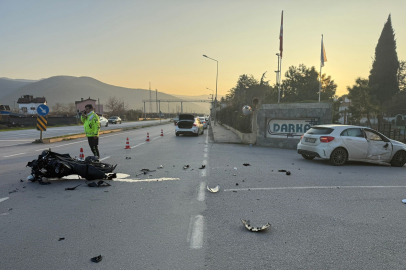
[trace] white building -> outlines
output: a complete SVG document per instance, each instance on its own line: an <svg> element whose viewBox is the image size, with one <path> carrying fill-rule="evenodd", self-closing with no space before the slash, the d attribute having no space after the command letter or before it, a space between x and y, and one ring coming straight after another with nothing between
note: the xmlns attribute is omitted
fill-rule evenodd
<svg viewBox="0 0 406 270"><path fill-rule="evenodd" d="M44 97L39 97L33 98L33 96L31 95L25 95L18 99L17 103L19 107L19 112L25 114L37 114L37 107L42 104L47 104L46 98Z"/></svg>

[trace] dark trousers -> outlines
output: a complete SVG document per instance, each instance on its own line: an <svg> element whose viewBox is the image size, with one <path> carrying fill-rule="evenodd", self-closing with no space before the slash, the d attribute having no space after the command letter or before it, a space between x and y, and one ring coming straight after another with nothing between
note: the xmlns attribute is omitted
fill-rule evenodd
<svg viewBox="0 0 406 270"><path fill-rule="evenodd" d="M94 155L95 156L100 157L99 151L98 148L99 139L98 137L94 138L96 137L88 137L88 142L92 152Z"/></svg>

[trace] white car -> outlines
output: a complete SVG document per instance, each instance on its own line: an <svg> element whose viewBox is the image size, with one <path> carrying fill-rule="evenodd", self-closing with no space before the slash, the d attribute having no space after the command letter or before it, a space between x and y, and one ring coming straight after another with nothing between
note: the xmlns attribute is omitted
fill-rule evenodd
<svg viewBox="0 0 406 270"><path fill-rule="evenodd" d="M199 117L200 122L203 124L203 128L206 129L207 129L208 125L207 124L206 118L204 117Z"/></svg>
<svg viewBox="0 0 406 270"><path fill-rule="evenodd" d="M406 144L390 139L375 130L366 127L346 125L317 125L308 130L301 138L297 146L297 151L306 159L313 159L316 157L330 160L330 163L337 166L343 165L348 161L360 161L367 162L388 163L396 167L402 167L406 162Z"/></svg>
<svg viewBox="0 0 406 270"><path fill-rule="evenodd" d="M197 136L200 134L204 134L204 129L202 124L199 119L200 118L196 118L192 115L188 114L180 114L179 116L179 120L175 125L175 135L178 136L181 134L188 135L186 134Z"/></svg>
<svg viewBox="0 0 406 270"><path fill-rule="evenodd" d="M101 116L99 116L99 118L100 126L103 127L101 126L107 127L109 122L108 121L105 117Z"/></svg>

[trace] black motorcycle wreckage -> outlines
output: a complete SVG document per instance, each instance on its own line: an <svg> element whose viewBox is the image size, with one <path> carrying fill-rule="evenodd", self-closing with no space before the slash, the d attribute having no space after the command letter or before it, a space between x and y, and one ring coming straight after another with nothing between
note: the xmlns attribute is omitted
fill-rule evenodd
<svg viewBox="0 0 406 270"><path fill-rule="evenodd" d="M32 168L31 173L32 176L30 180L34 182L37 181L42 184L42 178L61 178L70 175L78 175L87 180L106 179L110 180L116 176L111 172L118 166L100 162L95 156L88 156L84 161L73 158L68 154L60 154L49 150L45 150L38 157L38 159L28 162L27 166Z"/></svg>

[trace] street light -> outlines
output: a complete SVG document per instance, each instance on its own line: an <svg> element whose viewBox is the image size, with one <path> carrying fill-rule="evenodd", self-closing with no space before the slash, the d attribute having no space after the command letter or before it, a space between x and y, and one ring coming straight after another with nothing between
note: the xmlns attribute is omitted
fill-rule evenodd
<svg viewBox="0 0 406 270"><path fill-rule="evenodd" d="M205 55L202 56L205 57L211 60L216 61L217 65L216 83L216 91L215 102L214 106L215 114L215 120L214 124L216 125L216 113L217 97L217 91L218 75L218 61Z"/></svg>

